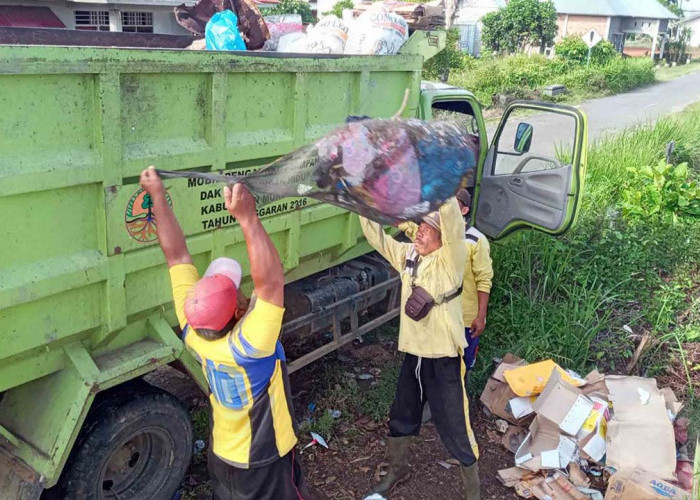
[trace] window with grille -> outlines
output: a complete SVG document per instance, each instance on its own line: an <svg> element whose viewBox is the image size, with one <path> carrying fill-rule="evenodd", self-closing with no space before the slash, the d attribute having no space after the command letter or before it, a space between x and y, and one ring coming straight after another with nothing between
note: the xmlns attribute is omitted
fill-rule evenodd
<svg viewBox="0 0 700 500"><path fill-rule="evenodd" d="M145 33L153 33L153 14L150 12L121 12L122 24L122 32Z"/></svg>
<svg viewBox="0 0 700 500"><path fill-rule="evenodd" d="M104 31L110 31L109 15L109 11L74 11L75 28L79 30Z"/></svg>

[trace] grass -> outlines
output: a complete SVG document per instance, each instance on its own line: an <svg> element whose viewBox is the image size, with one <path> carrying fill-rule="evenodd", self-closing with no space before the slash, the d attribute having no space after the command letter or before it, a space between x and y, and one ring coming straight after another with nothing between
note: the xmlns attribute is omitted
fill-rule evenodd
<svg viewBox="0 0 700 500"><path fill-rule="evenodd" d="M480 344L480 360L476 366L471 389L479 393L492 368L490 360L510 352L532 361L550 358L583 374L595 366L603 372L624 372L636 345L623 326L638 334L651 332L654 347L638 363L638 373L647 377L666 373L674 355L688 393L677 395L688 402L692 433L697 436L700 429L700 394L695 394L691 380L694 370L700 370L685 359L685 344L700 341L700 314L693 313L700 287L700 218L683 218L676 221L661 216L629 221L620 210L621 196L629 177L626 169L655 164L665 156L666 145L672 140L677 143L672 163L688 162L696 171L700 168L700 104L681 114L660 121L654 126L639 126L597 142L590 150L583 207L578 225L563 238L555 239L536 232L521 233L491 247L495 273L487 330Z"/></svg>
<svg viewBox="0 0 700 500"><path fill-rule="evenodd" d="M690 63L683 65L679 65L671 67L665 66L659 67L656 71L656 79L660 81L666 81L674 79L678 77L693 73L700 70L700 60L694 58Z"/></svg>

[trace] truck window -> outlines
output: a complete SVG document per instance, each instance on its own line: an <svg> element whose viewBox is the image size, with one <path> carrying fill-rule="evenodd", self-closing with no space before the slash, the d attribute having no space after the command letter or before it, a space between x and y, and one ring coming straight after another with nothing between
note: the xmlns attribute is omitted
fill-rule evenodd
<svg viewBox="0 0 700 500"><path fill-rule="evenodd" d="M466 101L435 101L432 106L432 114L434 120L455 122L466 130L470 134L477 136L479 135L477 122L471 105Z"/></svg>
<svg viewBox="0 0 700 500"><path fill-rule="evenodd" d="M576 119L570 115L547 113L546 116L535 114L530 110L515 108L505 119L505 124L498 141L492 175L507 175L548 170L559 168L570 161L573 153L573 145L570 140L576 136ZM564 143L553 140L554 137L567 137Z"/></svg>

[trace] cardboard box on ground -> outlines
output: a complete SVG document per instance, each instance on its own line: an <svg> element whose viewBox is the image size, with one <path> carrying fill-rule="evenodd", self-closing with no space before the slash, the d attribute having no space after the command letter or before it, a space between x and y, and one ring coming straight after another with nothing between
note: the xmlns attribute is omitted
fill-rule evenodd
<svg viewBox="0 0 700 500"><path fill-rule="evenodd" d="M485 408L512 425L500 421L499 429L504 435L501 444L515 454L515 467L499 471L498 479L523 497L556 500L602 499L602 492L590 489L590 480L585 473L598 470L599 477L604 469L614 475L608 488L607 500L654 500L662 498L680 499L689 493L667 481L675 481L676 459L673 421L682 407L670 389L659 390L654 379L624 376L606 376L594 370L583 379L575 373L566 371L550 360L530 365L510 354L503 358L490 378L480 398ZM627 483L644 478L643 484L633 487ZM677 492L665 497L655 496L664 491Z"/></svg>

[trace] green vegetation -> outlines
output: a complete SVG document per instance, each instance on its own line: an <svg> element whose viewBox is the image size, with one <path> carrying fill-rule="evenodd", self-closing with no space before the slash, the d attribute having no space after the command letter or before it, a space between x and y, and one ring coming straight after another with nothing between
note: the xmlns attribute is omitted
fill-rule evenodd
<svg viewBox="0 0 700 500"><path fill-rule="evenodd" d="M693 73L700 70L700 59L696 59L687 64L681 64L674 66L667 66L665 65L658 68L656 72L656 79L660 81L666 81L688 74Z"/></svg>
<svg viewBox="0 0 700 500"><path fill-rule="evenodd" d="M314 23L316 20L312 13L311 8L309 3L303 0L281 0L280 3L266 11L266 15L297 14L301 15L303 23Z"/></svg>
<svg viewBox="0 0 700 500"><path fill-rule="evenodd" d="M564 38L563 40L555 45L555 50L556 56L570 62L581 63L588 63L588 47L580 36L573 35ZM591 64L603 65L620 56L619 55L613 44L607 41L601 41L591 49Z"/></svg>
<svg viewBox="0 0 700 500"><path fill-rule="evenodd" d="M540 94L542 87L552 84L564 84L570 92L562 98L569 101L582 99L588 97L623 92L654 82L654 64L648 59L624 59L616 57L601 65L595 64L588 66L583 63L568 61L563 58L548 59L542 56L517 55L508 57L487 57L477 60L466 60L465 69L452 72L449 80L451 84L468 89L473 92L482 103L491 104L494 96L498 94L506 94L516 98L543 98Z"/></svg>
<svg viewBox="0 0 700 500"><path fill-rule="evenodd" d="M323 13L323 15L334 15L340 19L342 18L342 14L343 10L348 9L353 9L354 5L352 0L340 0L339 2L335 3L331 10L328 12Z"/></svg>
<svg viewBox="0 0 700 500"><path fill-rule="evenodd" d="M578 225L566 236L556 240L536 232L520 234L492 247L495 273L487 331L481 342L480 361L477 365L472 390L480 390L492 369L490 358L510 352L532 361L550 357L564 366L584 373L595 365L603 372L624 372L636 345L628 332L651 335L653 348L643 355L636 368L642 375L657 376L666 373L669 366L678 366L687 382L689 405L698 408L691 382L700 368L697 361L686 357L686 346L700 339L700 315L693 312L699 302L693 299L700 285L700 217L696 209L698 201L697 183L700 165L700 107L677 116L662 120L654 126L640 126L598 143L591 147L583 207ZM667 165L666 145L675 140L676 148ZM696 411L694 427L700 426L700 416Z"/></svg>
<svg viewBox="0 0 700 500"><path fill-rule="evenodd" d="M447 32L446 47L434 57L425 62L423 69L423 78L430 80L435 80L446 81L451 72L463 70L474 65L475 59L459 49L460 34L458 29L452 29Z"/></svg>
<svg viewBox="0 0 700 500"><path fill-rule="evenodd" d="M512 53L523 50L529 46L539 46L543 48L552 44L557 32L557 15L555 6L551 0L544 1L534 0L511 0L505 7L486 15L482 20L483 24L482 43L494 52L505 53Z"/></svg>

